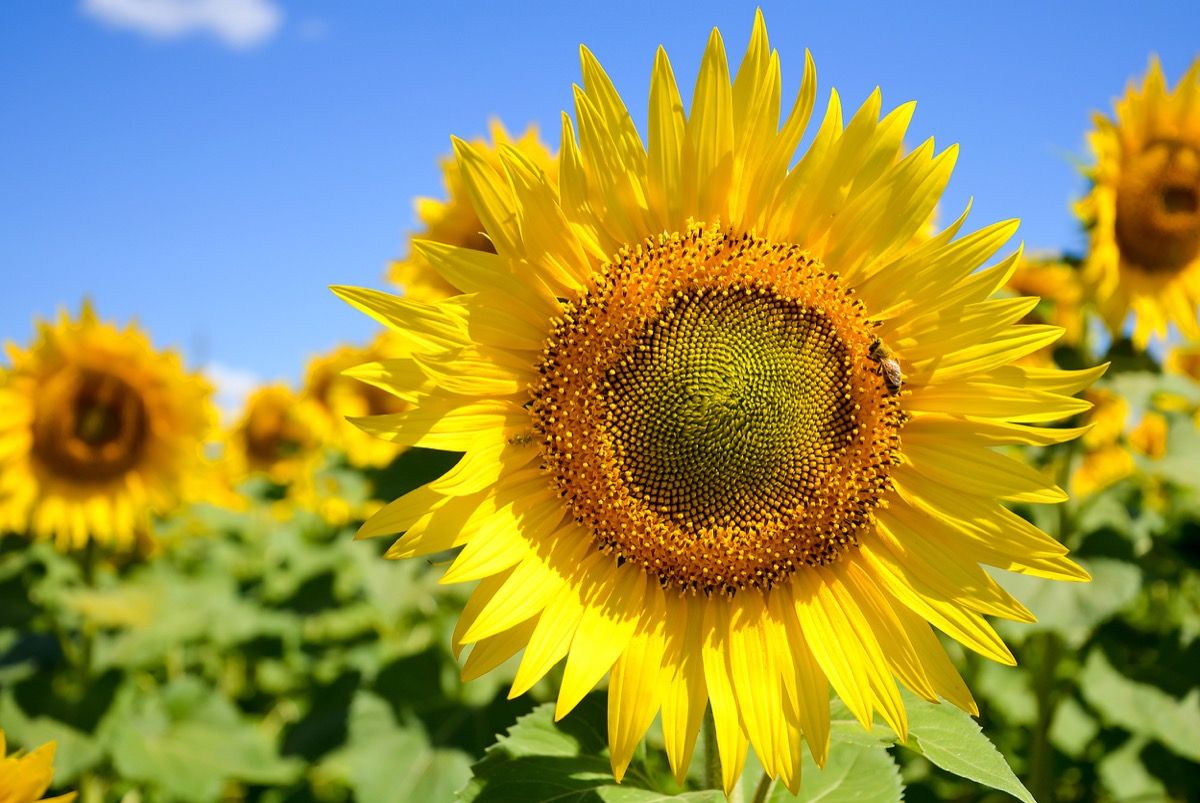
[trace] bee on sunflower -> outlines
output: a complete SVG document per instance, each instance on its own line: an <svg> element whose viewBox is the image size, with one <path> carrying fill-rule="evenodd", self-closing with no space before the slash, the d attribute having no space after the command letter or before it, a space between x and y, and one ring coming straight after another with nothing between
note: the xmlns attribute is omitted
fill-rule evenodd
<svg viewBox="0 0 1200 803"><path fill-rule="evenodd" d="M1046 445L1073 439L1081 430L1043 427L1088 407L1072 397L1105 370L1063 371L1015 364L1062 334L1054 325L1019 325L1037 299L993 297L1014 273L1019 252L985 266L1016 231L1013 220L962 235L965 214L928 240L918 240L950 175L956 152L926 143L901 156L912 103L882 115L878 90L845 122L836 91L808 150L795 160L816 99L815 69L808 55L798 98L781 118L781 67L759 13L741 67L731 76L719 32L710 37L687 114L665 51L658 50L651 80L646 143L592 52L582 49L583 86L575 89L575 118L564 116L556 182L517 148L500 147L501 173L475 145L455 140L458 167L491 249L419 240L413 246L458 294L432 302L342 286L335 292L393 330L407 344L404 354L361 374L408 404L406 412L360 422L392 443L465 453L450 472L385 506L361 528L361 537L403 533L387 554L398 559L460 548L443 581L479 581L453 635L457 649L472 644L463 674L478 677L523 650L511 695L519 695L565 659L555 715L564 716L607 675L612 771L621 778L640 739L660 711L669 762L682 781L707 708L713 717L725 790L733 788L751 744L768 773L799 789L802 745L823 765L829 748L831 686L866 727L876 711L904 738L908 724L897 681L924 698L978 711L930 625L988 658L1015 662L985 615L1029 621L1032 615L996 583L980 564L1056 579L1088 579L1060 545L1000 502L1061 503L1066 494L1042 474L992 448L1008 444Z"/></svg>

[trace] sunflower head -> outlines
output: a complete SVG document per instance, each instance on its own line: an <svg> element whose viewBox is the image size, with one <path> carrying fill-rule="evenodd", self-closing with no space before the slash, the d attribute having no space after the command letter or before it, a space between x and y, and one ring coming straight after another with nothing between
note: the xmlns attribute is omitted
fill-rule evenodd
<svg viewBox="0 0 1200 803"><path fill-rule="evenodd" d="M1140 87L1132 84L1115 107L1115 120L1097 114L1089 140L1097 162L1088 172L1093 185L1090 193L1077 204L1077 212L1090 230L1090 246L1084 273L1111 330L1118 333L1129 311L1135 313L1134 340L1142 348L1153 334L1165 335L1168 323L1174 323L1187 337L1200 337L1197 308L1200 303L1200 59L1196 60L1172 90L1168 91L1159 60L1154 58Z"/></svg>
<svg viewBox="0 0 1200 803"><path fill-rule="evenodd" d="M903 736L908 724L897 681L923 697L977 710L929 624L984 655L1011 664L1011 656L983 614L1029 620L1029 615L980 565L1060 579L1087 579L1062 547L999 502L1059 502L1066 496L1041 474L993 447L1068 441L1081 431L1043 426L1089 408L1073 397L1104 369L1070 372L1014 364L1059 338L1057 326L1021 324L1038 300L994 297L1012 276L1019 253L990 262L1016 229L1012 221L960 235L965 216L931 237L919 238L950 175L955 149L937 152L932 142L901 151L912 104L882 115L877 91L846 121L836 92L808 151L797 157L817 92L811 58L790 111L781 115L781 68L759 14L741 67L731 75L719 32L710 37L687 113L665 52L658 51L651 82L647 141L596 59L584 48L574 119L564 116L556 181L517 148L499 147L499 163L470 143L455 141L459 172L495 253L426 241L416 247L459 294L432 303L350 287L336 292L396 332L404 354L372 375L411 405L401 414L362 421L364 426L395 443L464 453L452 471L385 506L362 527L361 536L404 533L387 554L398 559L462 547L443 580L479 582L454 634L457 649L472 644L463 673L474 678L524 650L511 694L521 694L559 661L566 661L556 714L563 716L607 674L612 768L621 777L643 733L660 712L671 767L683 779L705 709L711 708L727 791L739 776L750 743L768 772L798 790L802 744L823 764L829 746L830 686L868 727L876 711Z"/></svg>
<svg viewBox="0 0 1200 803"><path fill-rule="evenodd" d="M200 376L188 373L175 351L157 352L142 333L131 325L123 330L99 321L89 303L85 303L78 321L63 313L56 323L38 323L38 336L28 350L9 344L11 366L0 371L0 527L54 539L61 548L80 548L90 540L125 549L147 534L151 511L163 512L178 502L185 488L195 488L194 477L203 476L202 444L214 420L210 387Z"/></svg>
<svg viewBox="0 0 1200 803"><path fill-rule="evenodd" d="M56 742L50 741L27 754L15 753L8 755L4 731L0 728L0 803L73 803L77 793L73 792L51 798L43 797L53 780L53 763L56 750Z"/></svg>
<svg viewBox="0 0 1200 803"><path fill-rule="evenodd" d="M284 384L272 384L257 389L247 397L242 414L226 438L226 457L231 475L239 480L255 473L265 474L273 483L285 485L310 478L321 456L323 416L312 400L300 398Z"/></svg>
<svg viewBox="0 0 1200 803"><path fill-rule="evenodd" d="M412 239L427 240L485 252L495 251L471 202L464 178L456 159L451 155L440 160L447 199L419 198L415 205L421 227L412 235ZM406 297L424 301L432 301L456 295L460 291L431 267L421 254L410 246L409 255L389 265L388 280L402 288ZM552 177L556 171L554 157L542 142L535 126L531 126L519 137L514 139L499 120L492 120L489 125L491 141L480 139L473 143L489 162L498 175L503 174L499 151L500 147L513 147Z"/></svg>
<svg viewBox="0 0 1200 803"><path fill-rule="evenodd" d="M329 353L315 357L308 364L302 398L312 401L323 420L323 437L326 443L342 450L351 464L360 467L381 467L390 462L400 452L398 447L383 440L369 436L350 420L366 416L394 414L404 410L404 403L384 389L347 375L345 371L369 364L377 365L389 355L384 338L380 337L366 347L341 345Z"/></svg>

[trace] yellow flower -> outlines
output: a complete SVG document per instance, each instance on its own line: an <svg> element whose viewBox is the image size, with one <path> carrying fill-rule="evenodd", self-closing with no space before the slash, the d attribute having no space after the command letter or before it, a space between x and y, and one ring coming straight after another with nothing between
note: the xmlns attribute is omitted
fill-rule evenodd
<svg viewBox="0 0 1200 803"><path fill-rule="evenodd" d="M313 358L308 366L303 396L313 401L323 416L326 442L343 450L352 465L360 467L380 467L388 464L401 450L395 445L367 434L349 420L363 416L399 413L404 409L403 403L385 390L354 378L344 372L367 363L376 363L387 356L388 351L382 338L377 338L375 342L365 347L341 345L328 354Z"/></svg>
<svg viewBox="0 0 1200 803"><path fill-rule="evenodd" d="M151 511L164 512L178 503L183 488L195 486L194 478L203 475L202 443L215 419L209 386L200 376L186 372L177 353L155 351L144 334L131 325L123 330L99 321L87 302L75 322L64 312L57 323L38 322L38 337L27 351L9 343L10 368L0 368L0 529L28 531L40 538L54 538L59 548L82 548L90 540L123 550L148 537Z"/></svg>
<svg viewBox="0 0 1200 803"><path fill-rule="evenodd" d="M1090 496L1132 475L1136 469L1132 454L1122 445L1114 443L1086 452L1072 473L1071 482L1071 492L1078 497Z"/></svg>
<svg viewBox="0 0 1200 803"><path fill-rule="evenodd" d="M254 473L264 473L271 481L281 485L309 481L321 457L322 416L312 401L300 398L284 384L273 384L259 388L248 396L241 416L226 439L226 456L232 476L238 481Z"/></svg>
<svg viewBox="0 0 1200 803"><path fill-rule="evenodd" d="M1165 370L1169 373L1186 376L1200 383L1200 344L1175 345L1168 351L1164 366Z"/></svg>
<svg viewBox="0 0 1200 803"><path fill-rule="evenodd" d="M1077 204L1077 212L1090 230L1090 250L1085 265L1085 278L1111 331L1119 332L1129 311L1135 314L1134 342L1143 349L1153 334L1164 335L1172 322L1189 338L1200 337L1197 309L1200 299L1200 59L1196 60L1174 89L1168 93L1159 60L1154 58L1139 90L1131 83L1124 98L1115 104L1115 121L1097 113L1089 140L1097 162L1089 172L1093 190Z"/></svg>
<svg viewBox="0 0 1200 803"><path fill-rule="evenodd" d="M1124 397L1102 388L1092 388L1082 394L1092 405L1083 422L1088 428L1080 440L1083 450L1080 460L1071 472L1070 491L1074 496L1083 497L1096 493L1133 474L1135 469L1133 457L1121 441L1131 409Z"/></svg>
<svg viewBox="0 0 1200 803"><path fill-rule="evenodd" d="M734 786L751 743L768 773L799 789L802 742L822 764L828 751L830 685L867 727L876 711L904 738L908 724L896 680L928 700L943 698L973 713L976 707L929 624L983 655L1009 665L1015 660L983 615L1032 618L979 564L1070 581L1088 578L1060 545L998 502L1061 502L1066 495L1039 473L991 447L1068 441L1080 431L1039 426L1089 407L1071 396L1104 370L1065 372L1011 364L1060 336L1057 327L1016 325L1037 300L992 298L1015 269L1018 253L980 271L1016 230L1011 220L958 237L963 218L920 246L912 245L950 176L956 151L935 152L931 141L897 160L912 103L881 117L877 91L845 125L836 92L807 153L795 159L815 98L815 72L809 59L797 100L780 126L780 71L759 14L743 64L731 80L720 34L710 37L687 116L664 51L657 54L651 85L647 144L594 56L584 48L574 122L564 117L557 186L517 149L500 147L503 175L470 143L456 141L458 164L496 254L422 241L415 246L461 295L430 304L363 289L336 288L340 295L408 339L408 356L381 363L373 376L411 405L407 413L362 423L397 444L466 452L451 472L385 506L359 532L364 537L404 532L388 555L399 559L462 547L443 581L479 581L454 633L455 645L472 645L463 674L475 677L524 649L511 694L520 694L565 658L556 714L563 717L607 674L612 769L623 776L637 743L660 710L669 760L679 778L686 772L706 705L712 709L726 790Z"/></svg>
<svg viewBox="0 0 1200 803"><path fill-rule="evenodd" d="M493 253L494 249L472 204L463 174L454 156L449 156L440 161L448 197L445 201L429 198L417 199L416 210L423 228L413 234L412 240L429 240L450 245ZM443 299L458 293L454 286L442 277L411 244L408 256L389 265L388 280L403 288L406 298L429 302ZM553 180L556 170L554 157L540 139L536 126L529 126L519 139L513 140L501 122L494 120L490 123L491 144L482 139L472 142L478 151L500 177L503 169L499 154L502 147L514 147Z"/></svg>
<svg viewBox="0 0 1200 803"><path fill-rule="evenodd" d="M1129 432L1128 439L1130 447L1139 453L1153 460L1160 460L1167 453L1168 424L1166 417L1154 412L1147 412L1139 423Z"/></svg>
<svg viewBox="0 0 1200 803"><path fill-rule="evenodd" d="M7 754L4 731L0 728L0 803L69 803L77 798L74 792L50 798L42 797L51 784L53 776L53 763L56 747L55 742L50 742L25 755Z"/></svg>
<svg viewBox="0 0 1200 803"><path fill-rule="evenodd" d="M1077 270L1067 263L1052 257L1028 257L1022 259L1005 287L1016 296L1037 296L1040 300L1027 322L1048 323L1061 327L1064 332L1062 342L1069 344L1078 343L1084 333L1085 322L1082 310L1082 291Z"/></svg>

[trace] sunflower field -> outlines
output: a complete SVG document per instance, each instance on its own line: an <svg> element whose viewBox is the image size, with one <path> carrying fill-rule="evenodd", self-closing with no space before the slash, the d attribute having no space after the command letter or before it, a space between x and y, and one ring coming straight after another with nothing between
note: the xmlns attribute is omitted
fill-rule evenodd
<svg viewBox="0 0 1200 803"><path fill-rule="evenodd" d="M1083 253L1027 253L1013 240L1017 222L978 220L941 203L958 149L905 141L913 105L821 103L812 55L773 51L761 11L744 54L730 54L714 29L695 75L677 76L664 49L655 54L648 96L622 97L586 46L573 108L551 140L493 122L487 138L452 141L442 199L418 199L419 228L378 289L335 285L329 304L347 304L375 321L376 337L310 358L301 385L263 384L222 420L209 381L135 323L111 322L93 300L32 323L0 364L0 801L359 803L925 801L1200 801L1200 57L1181 75L1166 75L1156 59L1094 123L1080 164L1089 188L1073 207L1088 246ZM801 74L797 96L784 97L781 74ZM649 107L643 131L626 109Z"/></svg>

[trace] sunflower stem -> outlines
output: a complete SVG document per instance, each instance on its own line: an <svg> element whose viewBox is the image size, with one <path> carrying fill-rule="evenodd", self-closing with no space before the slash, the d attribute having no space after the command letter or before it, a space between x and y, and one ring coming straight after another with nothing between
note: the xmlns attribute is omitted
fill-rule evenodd
<svg viewBox="0 0 1200 803"><path fill-rule="evenodd" d="M766 803L770 797L775 785L775 779L771 777L764 771L761 776L754 793L751 803Z"/></svg>
<svg viewBox="0 0 1200 803"><path fill-rule="evenodd" d="M723 782L719 752L717 746L715 722L711 708L707 708L703 720L701 736L704 750L705 769L704 780L706 789L723 789Z"/></svg>
<svg viewBox="0 0 1200 803"><path fill-rule="evenodd" d="M1042 633L1037 640L1039 664L1034 680L1034 688L1037 704L1037 720L1033 734L1031 767L1029 777L1029 789L1035 799L1047 803L1054 799L1054 756L1049 734L1059 696L1057 692L1055 682L1058 665L1062 657L1062 642L1055 633Z"/></svg>
<svg viewBox="0 0 1200 803"><path fill-rule="evenodd" d="M78 669L84 694L86 694L92 668L94 647L94 633L91 623L85 618L81 628L80 639L80 647L78 653ZM95 542L89 538L84 551L82 566L83 583L86 591L93 591L95 587L95 579L97 558Z"/></svg>

